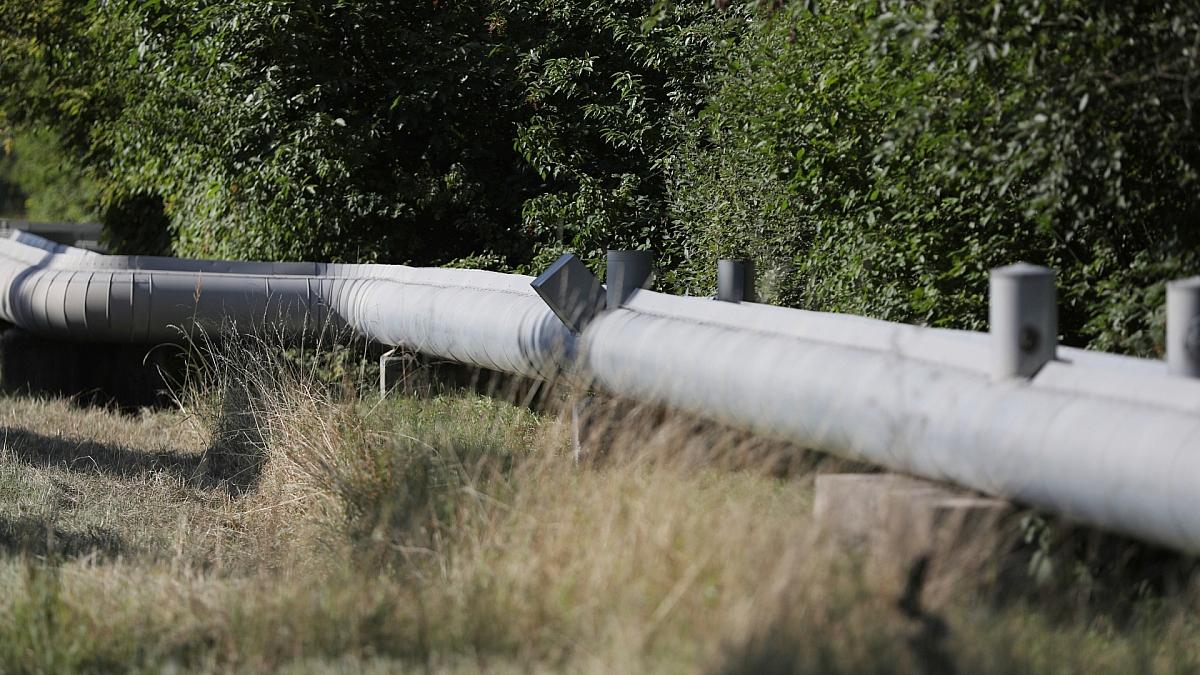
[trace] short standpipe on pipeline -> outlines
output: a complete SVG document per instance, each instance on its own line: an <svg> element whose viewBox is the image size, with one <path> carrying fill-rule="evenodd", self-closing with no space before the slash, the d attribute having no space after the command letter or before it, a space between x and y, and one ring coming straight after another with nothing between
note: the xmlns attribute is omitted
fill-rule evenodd
<svg viewBox="0 0 1200 675"><path fill-rule="evenodd" d="M744 302L756 302L755 277L755 268L752 260L738 259L720 259L718 263L718 289L716 299L721 301L737 303Z"/></svg>
<svg viewBox="0 0 1200 675"><path fill-rule="evenodd" d="M605 310L620 307L638 289L649 285L653 277L653 254L640 251L609 251L607 262L607 287L599 282L582 261L572 254L565 253L530 284L546 304L572 333L578 335ZM591 447L598 441L594 438L596 410L602 405L594 394L586 392L570 402L571 446L574 460L578 465L586 454L597 449Z"/></svg>
<svg viewBox="0 0 1200 675"><path fill-rule="evenodd" d="M607 254L606 293L608 309L618 309L639 289L649 287L653 280L654 272L654 264L653 253L648 251L618 250L609 250Z"/></svg>
<svg viewBox="0 0 1200 675"><path fill-rule="evenodd" d="M1168 372L1172 375L1195 378L1200 376L1200 275L1167 283L1167 354Z"/></svg>
<svg viewBox="0 0 1200 675"><path fill-rule="evenodd" d="M1031 378L1048 362L1056 357L1058 321L1056 300L1055 273L1049 268L1022 263L991 270L990 277L989 320L991 340L992 375L994 379L1017 378Z"/></svg>
<svg viewBox="0 0 1200 675"><path fill-rule="evenodd" d="M618 309L639 289L648 287L654 279L653 254L647 251L624 251L610 250L607 254L606 279L606 310ZM602 401L595 394L589 393L572 402L571 414L573 459L578 465L588 453L603 451L601 442L597 437L597 416L603 407Z"/></svg>

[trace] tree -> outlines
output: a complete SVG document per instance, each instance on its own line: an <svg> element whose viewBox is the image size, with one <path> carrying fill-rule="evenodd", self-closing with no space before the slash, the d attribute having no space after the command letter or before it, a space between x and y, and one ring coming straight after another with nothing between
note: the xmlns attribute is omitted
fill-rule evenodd
<svg viewBox="0 0 1200 675"><path fill-rule="evenodd" d="M776 14L731 60L723 86L704 114L709 134L679 160L673 199L675 218L688 232L699 278L717 254L752 254L773 279L773 298L789 304L941 326L985 327L987 269L1022 259L1051 266L1059 272L1063 331L1068 342L1151 355L1160 348L1164 281L1200 270L1197 116L1189 92L1200 66L1194 47L1200 43L1200 6L1153 2L1096 5L1078 0L1024 0L1004 4L948 0L931 4L823 2L819 14L794 5Z"/></svg>

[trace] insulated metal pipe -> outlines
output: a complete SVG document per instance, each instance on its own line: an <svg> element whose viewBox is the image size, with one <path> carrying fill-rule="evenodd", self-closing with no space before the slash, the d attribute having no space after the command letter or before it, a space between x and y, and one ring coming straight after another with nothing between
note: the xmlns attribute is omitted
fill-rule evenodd
<svg viewBox="0 0 1200 675"><path fill-rule="evenodd" d="M840 343L837 334L815 339L740 327L733 312L698 324L689 311L667 312L637 296L625 308L609 314L585 334L586 370L605 388L636 399L652 401L768 435L930 479L946 481L1021 502L1096 525L1185 550L1200 551L1200 415L1191 410L1124 398L1120 393L1127 388L1140 389L1167 378L1113 373L1111 382L1090 381L1074 389L1018 379L992 380L984 341L975 367L946 366L921 349L869 349ZM1187 387L1185 401L1200 402L1200 386ZM704 301L676 299L681 306Z"/></svg>
<svg viewBox="0 0 1200 675"><path fill-rule="evenodd" d="M335 333L351 330L376 341L487 368L537 377L551 377L572 354L575 339L529 287L530 277L472 270L426 269L397 266L199 261L152 257L103 256L63 247L24 234L0 241L0 317L33 333L61 339L107 342L175 342L198 330L216 333L231 326L240 331L265 330L270 333Z"/></svg>
<svg viewBox="0 0 1200 675"><path fill-rule="evenodd" d="M267 326L302 331L325 325L348 328L379 342L487 368L544 378L566 371L619 395L656 402L736 426L936 480L944 480L1186 551L1200 551L1200 380L1168 376L1165 362L1063 348L1029 378L993 379L993 346L988 334L925 328L854 317L640 291L593 319L578 337L571 333L530 287L531 277L466 270L417 269L399 266L238 263L91 255L19 239L0 240L0 317L31 331L60 338L114 341L174 340L198 326Z"/></svg>

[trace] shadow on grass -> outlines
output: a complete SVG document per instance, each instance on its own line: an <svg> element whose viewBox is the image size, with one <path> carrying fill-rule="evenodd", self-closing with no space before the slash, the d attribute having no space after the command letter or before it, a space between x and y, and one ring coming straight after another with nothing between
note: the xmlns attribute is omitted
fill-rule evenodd
<svg viewBox="0 0 1200 675"><path fill-rule="evenodd" d="M107 529L94 526L80 532L65 531L49 524L42 519L29 516L9 518L0 515L0 554L12 556L23 555L68 559L94 555L101 559L111 559L117 557L124 549L123 543L117 534Z"/></svg>
<svg viewBox="0 0 1200 675"><path fill-rule="evenodd" d="M110 475L123 478L140 478L148 474L165 473L175 476L200 489L221 489L236 493L242 492L247 482L253 481L244 468L239 468L240 475L232 476L225 472L224 462L213 466L203 455L178 453L170 450L148 451L68 436L50 436L10 426L0 427L0 441L5 449L4 454L8 457L31 466L64 468L79 473Z"/></svg>
<svg viewBox="0 0 1200 675"><path fill-rule="evenodd" d="M168 381L180 374L185 362L180 348L163 345L141 344L103 344L53 340L14 328L0 331L0 390L9 394L66 398L79 407L100 407L131 414L144 407L160 408L170 405Z"/></svg>
<svg viewBox="0 0 1200 675"><path fill-rule="evenodd" d="M947 622L939 615L930 611L922 598L930 569L930 556L919 556L909 568L903 590L893 607L908 624L904 647L893 653L876 652L869 644L860 649L836 644L830 638L829 626L807 625L802 601L782 603L763 626L742 643L727 645L717 666L709 671L709 675L787 675L793 673L833 673L860 675L906 671L896 659L906 651L916 672L944 675L956 675L960 670L947 648L950 632Z"/></svg>

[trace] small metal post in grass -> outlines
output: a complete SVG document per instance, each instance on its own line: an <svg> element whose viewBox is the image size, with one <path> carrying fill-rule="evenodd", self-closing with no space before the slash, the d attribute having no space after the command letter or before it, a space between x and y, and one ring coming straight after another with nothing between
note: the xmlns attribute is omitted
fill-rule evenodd
<svg viewBox="0 0 1200 675"><path fill-rule="evenodd" d="M379 363L380 369L380 399L385 398L398 387L402 387L403 393L412 393L413 386L412 379L419 364L416 355L400 348L395 348L381 355Z"/></svg>
<svg viewBox="0 0 1200 675"><path fill-rule="evenodd" d="M1200 275L1171 282L1167 286L1167 354L1168 372L1173 375L1188 377L1200 377Z"/></svg>
<svg viewBox="0 0 1200 675"><path fill-rule="evenodd" d="M571 403L571 418L572 452L574 463L578 465L584 453L584 449L586 433L584 426L588 421L588 408L594 405L595 399L590 395L585 395Z"/></svg>
<svg viewBox="0 0 1200 675"><path fill-rule="evenodd" d="M616 309L622 306L638 289L648 287L653 279L653 253L648 251L625 251L609 250L607 256L606 293L608 309Z"/></svg>
<svg viewBox="0 0 1200 675"><path fill-rule="evenodd" d="M1058 322L1056 300L1055 273L1050 268L1021 263L991 270L989 282L990 290L989 313L993 378L1030 378L1056 355Z"/></svg>
<svg viewBox="0 0 1200 675"><path fill-rule="evenodd" d="M718 285L717 300L736 303L756 301L755 280L755 269L753 261L741 259L720 259L718 263Z"/></svg>

